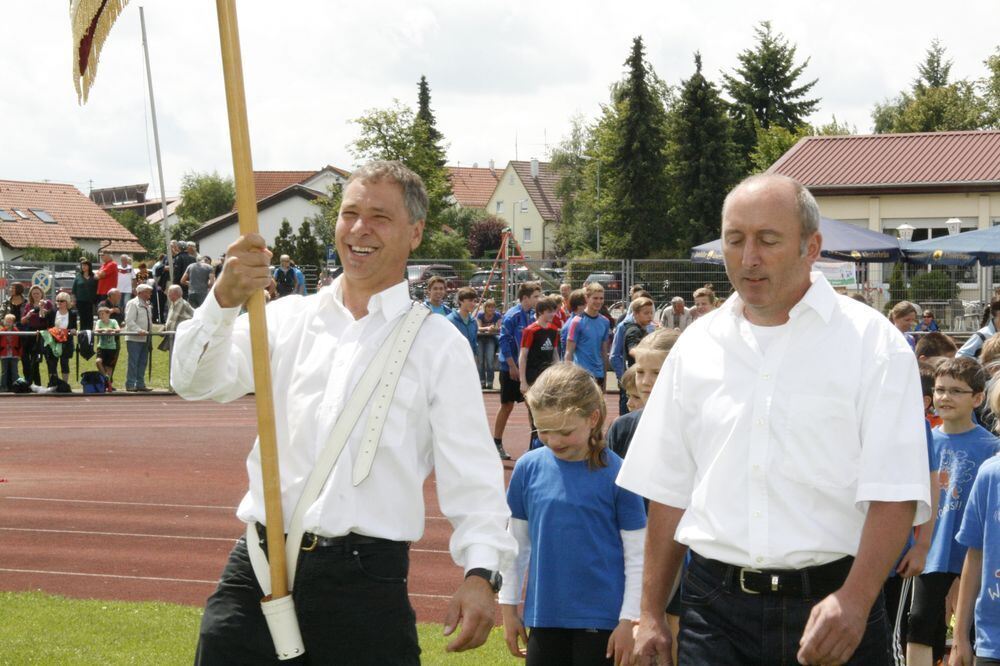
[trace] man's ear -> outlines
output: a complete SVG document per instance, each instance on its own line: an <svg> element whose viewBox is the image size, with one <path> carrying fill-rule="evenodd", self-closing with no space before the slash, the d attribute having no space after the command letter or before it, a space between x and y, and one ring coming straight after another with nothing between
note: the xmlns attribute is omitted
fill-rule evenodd
<svg viewBox="0 0 1000 666"><path fill-rule="evenodd" d="M425 227L425 220L421 219L412 225L411 233L410 246L411 251L416 250L422 242L423 234Z"/></svg>

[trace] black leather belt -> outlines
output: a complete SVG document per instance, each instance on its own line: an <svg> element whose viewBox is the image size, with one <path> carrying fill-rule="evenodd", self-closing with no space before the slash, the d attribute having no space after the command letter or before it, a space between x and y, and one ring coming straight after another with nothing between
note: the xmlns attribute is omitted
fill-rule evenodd
<svg viewBox="0 0 1000 666"><path fill-rule="evenodd" d="M722 582L727 589L748 594L768 594L788 596L827 596L843 586L855 558L848 556L826 564L801 569L763 570L746 567L739 567L703 557L692 551L692 566L698 566Z"/></svg>
<svg viewBox="0 0 1000 666"><path fill-rule="evenodd" d="M309 552L323 548L348 548L354 546L380 544L406 545L407 543L352 533L335 537L326 537L307 532L303 534L301 547L303 551ZM256 528L262 547L266 544L266 527L258 522Z"/></svg>

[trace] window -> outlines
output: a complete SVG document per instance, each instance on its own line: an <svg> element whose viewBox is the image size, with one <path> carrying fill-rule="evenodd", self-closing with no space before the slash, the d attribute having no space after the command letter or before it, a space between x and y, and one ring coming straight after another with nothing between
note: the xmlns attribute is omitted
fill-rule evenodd
<svg viewBox="0 0 1000 666"><path fill-rule="evenodd" d="M503 204L504 204L503 200L497 200L496 203L496 214L500 216L503 212Z"/></svg>
<svg viewBox="0 0 1000 666"><path fill-rule="evenodd" d="M521 213L527 213L529 209L528 208L528 199L524 199L520 201Z"/></svg>
<svg viewBox="0 0 1000 666"><path fill-rule="evenodd" d="M8 212L6 210L0 209L0 220L5 221L16 221L16 218Z"/></svg>
<svg viewBox="0 0 1000 666"><path fill-rule="evenodd" d="M46 211L42 209L35 209L28 209L33 213L42 221L46 223L55 224L56 220Z"/></svg>
<svg viewBox="0 0 1000 666"><path fill-rule="evenodd" d="M13 212L17 214L20 218L25 219L29 219L29 217L23 210L16 208L12 208Z"/></svg>
<svg viewBox="0 0 1000 666"><path fill-rule="evenodd" d="M529 227L524 227L523 230L523 235L522 242L527 243L532 242L532 229Z"/></svg>
<svg viewBox="0 0 1000 666"><path fill-rule="evenodd" d="M515 175L512 171L509 175L509 184L512 185L515 183Z"/></svg>

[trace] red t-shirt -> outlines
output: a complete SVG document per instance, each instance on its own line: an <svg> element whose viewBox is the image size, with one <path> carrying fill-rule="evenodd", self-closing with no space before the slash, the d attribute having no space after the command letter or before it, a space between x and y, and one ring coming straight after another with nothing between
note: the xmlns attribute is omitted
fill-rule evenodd
<svg viewBox="0 0 1000 666"><path fill-rule="evenodd" d="M105 297L110 289L116 289L118 285L118 266L114 261L109 261L99 268L103 276L98 281L97 295Z"/></svg>

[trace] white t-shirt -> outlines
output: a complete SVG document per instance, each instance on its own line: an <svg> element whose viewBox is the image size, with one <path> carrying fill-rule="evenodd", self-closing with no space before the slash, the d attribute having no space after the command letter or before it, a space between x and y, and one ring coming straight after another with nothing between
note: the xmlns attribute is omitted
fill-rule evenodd
<svg viewBox="0 0 1000 666"><path fill-rule="evenodd" d="M132 294L133 289L134 269L132 265L126 266L119 265L118 270L118 283L117 288L121 294Z"/></svg>

